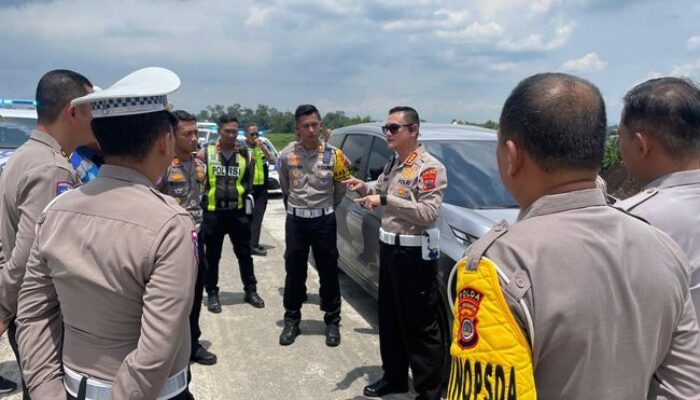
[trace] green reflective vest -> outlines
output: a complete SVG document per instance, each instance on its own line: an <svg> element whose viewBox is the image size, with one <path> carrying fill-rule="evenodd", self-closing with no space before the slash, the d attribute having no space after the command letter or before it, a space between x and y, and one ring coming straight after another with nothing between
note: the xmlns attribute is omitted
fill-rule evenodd
<svg viewBox="0 0 700 400"><path fill-rule="evenodd" d="M265 164L265 156L263 151L260 148L256 147L253 150L253 155L255 159L255 168L253 181L253 185L256 186L262 185L266 183L265 170L266 165Z"/></svg>
<svg viewBox="0 0 700 400"><path fill-rule="evenodd" d="M229 165L222 163L222 154L216 151L216 145L212 144L207 147L207 163L208 189L206 198L204 200L205 204L203 208L209 211L232 209L244 209L244 198L246 189L244 183L246 172L247 160L240 152L236 151L235 156L235 163Z"/></svg>

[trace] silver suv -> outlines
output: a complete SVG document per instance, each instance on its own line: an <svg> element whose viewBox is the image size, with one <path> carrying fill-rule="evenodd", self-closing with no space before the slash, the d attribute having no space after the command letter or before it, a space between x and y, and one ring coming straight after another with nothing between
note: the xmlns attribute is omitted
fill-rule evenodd
<svg viewBox="0 0 700 400"><path fill-rule="evenodd" d="M501 183L495 156L497 137L494 130L471 126L421 123L419 140L427 147L428 151L445 165L448 177L448 186L444 194L444 200L437 226L441 232L440 246L441 250L438 275L443 303L440 320L444 333L449 336L451 319L447 297L446 286L450 270L472 242L490 229L492 225L504 219L511 223L517 218L518 210L515 202ZM356 194L348 193L336 210L338 235L339 267L373 296L377 297L379 274L379 228L381 220L381 210L370 213L352 201ZM381 131L381 124L373 123L346 127L334 130L328 143L340 148L350 160L351 174L372 184L379 176L392 154Z"/></svg>

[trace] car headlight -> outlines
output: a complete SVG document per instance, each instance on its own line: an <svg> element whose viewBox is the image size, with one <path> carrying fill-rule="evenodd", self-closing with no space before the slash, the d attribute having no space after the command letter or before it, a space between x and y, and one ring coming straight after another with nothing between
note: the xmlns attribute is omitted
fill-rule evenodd
<svg viewBox="0 0 700 400"><path fill-rule="evenodd" d="M478 238L472 235L466 233L450 225L450 228L456 239L466 246L468 246L475 242Z"/></svg>

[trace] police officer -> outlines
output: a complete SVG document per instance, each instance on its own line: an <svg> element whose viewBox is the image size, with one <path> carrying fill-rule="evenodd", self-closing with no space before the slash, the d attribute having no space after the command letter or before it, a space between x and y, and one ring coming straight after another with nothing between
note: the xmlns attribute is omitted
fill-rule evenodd
<svg viewBox="0 0 700 400"><path fill-rule="evenodd" d="M219 266L224 238L228 234L238 261L240 274L245 293L244 301L257 308L262 308L266 305L257 292L257 281L255 276L250 244L251 234L250 220L249 216L252 212L253 203L251 194L253 174L253 163L249 151L244 147L239 147L237 142L238 130L238 119L232 115L222 115L218 122L220 139L200 150L197 156L207 165L206 182L202 205L203 213L202 232L204 238L207 269L205 285L208 296L208 311L216 313L221 313L218 282L219 274Z"/></svg>
<svg viewBox="0 0 700 400"><path fill-rule="evenodd" d="M180 206L186 209L194 219L198 231L202 221L201 197L204 190L206 174L206 165L200 160L194 157L198 142L198 135L196 119L193 115L183 110L177 110L172 113L177 120L177 125L174 132L175 142L175 156L158 185L159 191L174 197ZM191 343L191 353L190 360L205 365L214 365L217 361L216 355L206 350L198 341L201 334L199 323L206 269L202 236L198 234L197 249L197 259L198 263L193 306L189 316Z"/></svg>
<svg viewBox="0 0 700 400"><path fill-rule="evenodd" d="M45 74L39 81L36 92L37 110L37 127L26 142L12 156L5 167L2 175L0 207L0 236L7 261L0 273L0 324L3 330L8 327L8 338L17 358L14 320L17 310L17 297L24 276L26 265L34 238L36 222L43 208L56 196L81 183L80 179L66 158L76 147L93 140L90 126L91 114L89 106L75 106L70 104L71 100L93 91L92 85L88 79L78 73L67 70L54 70ZM25 400L29 396L25 390Z"/></svg>
<svg viewBox="0 0 700 400"><path fill-rule="evenodd" d="M343 181L349 177L346 158L340 150L320 142L319 133L322 126L320 114L315 106L306 104L298 107L295 112L295 127L298 141L283 150L279 158L279 171L281 188L285 197L287 212L285 227L285 265L286 275L283 301L285 309L283 329L279 339L280 345L291 345L300 333L301 307L306 298L306 281L309 249L312 249L320 280L321 309L324 313L326 345L333 347L339 345L341 338L339 329L341 301L338 277L335 208L342 200L345 192Z"/></svg>
<svg viewBox="0 0 700 400"><path fill-rule="evenodd" d="M363 197L355 200L371 212L380 207L383 211L380 236L379 319L380 349L384 373L380 380L364 387L364 396L378 397L391 393L407 392L408 366L413 372L414 385L420 399L436 400L440 398L442 368L445 349L437 319L439 297L437 275L437 255L424 254L423 237L432 237L434 246L438 242L433 226L438 217L447 180L445 167L418 142L420 123L417 111L409 106L392 108L382 130L386 136L388 147L396 152L379 177L375 187L369 190L364 182L354 177L346 182L351 191L358 191Z"/></svg>
<svg viewBox="0 0 700 400"><path fill-rule="evenodd" d="M246 126L246 142L247 146L250 150L254 165L253 182L253 186L252 193L254 201L254 206L251 221L251 251L253 255L266 256L267 252L259 243L263 219L268 200L268 163L273 164L276 162L275 158L270 152L259 137L259 129L256 123L248 123Z"/></svg>
<svg viewBox="0 0 700 400"><path fill-rule="evenodd" d="M72 105L92 107L94 133L106 158L98 178L57 198L46 207L38 220L36 238L19 298L17 335L22 357L22 370L33 399L191 399L187 386L190 342L187 318L192 306L195 278L196 231L192 218L172 197L160 193L153 187L174 157L173 117L167 110L166 94L178 89L180 82L176 74L161 68L147 68L130 74L108 89L73 100Z"/></svg>
<svg viewBox="0 0 700 400"><path fill-rule="evenodd" d="M619 146L624 166L635 180L646 185L640 193L614 205L645 219L671 236L687 254L691 270L691 292L696 296L695 309L700 312L700 218L700 90L693 82L678 78L667 77L650 80L635 87L625 96L619 131Z"/></svg>
<svg viewBox="0 0 700 400"><path fill-rule="evenodd" d="M501 115L496 154L501 178L522 210L515 225L499 224L468 248L465 259L458 262L450 380L447 396L450 400L487 397L497 399L597 399L696 398L700 392L700 333L688 289L687 264L680 248L666 235L642 221L607 205L603 192L596 187L596 173L602 164L606 131L605 103L597 88L585 80L565 74L548 73L531 76L519 83L505 102Z"/></svg>

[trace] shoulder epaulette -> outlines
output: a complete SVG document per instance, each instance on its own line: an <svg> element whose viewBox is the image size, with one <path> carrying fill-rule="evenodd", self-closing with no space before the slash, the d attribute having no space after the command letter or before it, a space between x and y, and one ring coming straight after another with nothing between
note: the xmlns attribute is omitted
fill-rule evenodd
<svg viewBox="0 0 700 400"><path fill-rule="evenodd" d="M642 204L653 197L659 193L659 188L649 188L622 202L626 202L629 200L633 200L630 205L626 205L624 211L630 211L636 207ZM621 209L623 207L615 207Z"/></svg>

